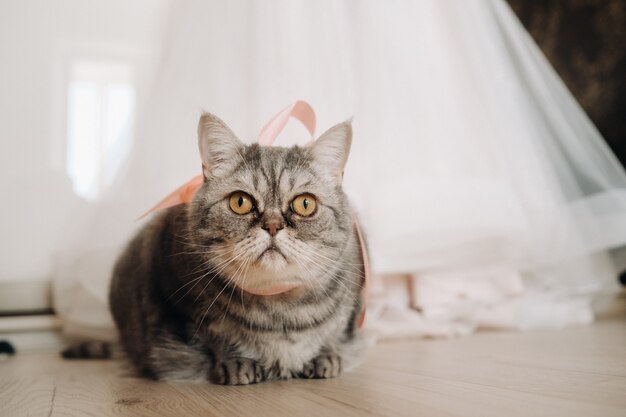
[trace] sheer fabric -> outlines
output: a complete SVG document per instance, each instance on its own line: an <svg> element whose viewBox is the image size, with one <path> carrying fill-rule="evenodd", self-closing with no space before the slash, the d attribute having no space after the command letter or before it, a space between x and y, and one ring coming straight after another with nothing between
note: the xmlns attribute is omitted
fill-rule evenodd
<svg viewBox="0 0 626 417"><path fill-rule="evenodd" d="M510 328L551 327L591 321L593 297L616 292L616 271L605 250L626 244L626 175L594 127L504 1L425 0L363 1L197 1L176 2L167 33L159 75L130 158L112 190L82 218L84 236L65 243L60 259L54 298L70 329L100 329L106 335L111 326L106 311L106 289L113 258L138 224L133 220L171 190L201 171L194 133L201 108L221 116L244 141L251 142L269 117L295 99L305 99L316 107L319 131L354 115L354 146L346 169L345 188L357 208L370 245L375 275L366 325L384 337L466 334L481 326ZM277 144L291 144L306 136L296 125L289 126Z"/></svg>

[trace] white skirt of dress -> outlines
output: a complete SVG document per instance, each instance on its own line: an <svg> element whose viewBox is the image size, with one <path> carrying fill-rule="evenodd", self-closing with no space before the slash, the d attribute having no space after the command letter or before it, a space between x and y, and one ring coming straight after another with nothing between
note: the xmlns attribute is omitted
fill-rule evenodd
<svg viewBox="0 0 626 417"><path fill-rule="evenodd" d="M87 218L84 236L60 256L65 272L57 278L55 303L68 322L89 316L77 304L76 286L88 289L96 299L105 300L106 284L93 285L93 277L107 277L116 250L96 251L97 247L119 248L137 226L132 220L200 169L194 132L201 107L222 117L243 140L252 141L265 121L281 108L299 98L309 101L317 109L319 131L354 115L354 144L346 171L345 188L356 207L367 235L376 275L370 284L370 304L367 325L385 337L467 333L481 326L519 328L591 322L593 297L617 292L616 270L606 251L626 244L626 175L605 142L503 0L281 1L264 2L195 0L175 4L163 48L164 53L154 91L143 112L131 156L115 185ZM304 136L296 125L289 127L278 144L291 144ZM98 271L85 275L78 266L88 264L98 264ZM91 302L89 307L105 311L106 306Z"/></svg>

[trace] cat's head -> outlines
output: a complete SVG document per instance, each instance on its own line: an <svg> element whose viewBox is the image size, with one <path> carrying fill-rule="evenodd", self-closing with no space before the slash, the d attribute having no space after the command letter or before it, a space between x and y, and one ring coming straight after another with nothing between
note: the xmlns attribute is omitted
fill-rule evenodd
<svg viewBox="0 0 626 417"><path fill-rule="evenodd" d="M211 268L230 283L254 294L270 294L294 287L313 288L332 278L328 272L337 268L338 256L347 245L353 232L351 211L341 187L343 172L350 150L352 131L350 121L334 126L309 145L301 147L262 147L258 145L244 145L220 119L206 112L201 118L198 126L199 144L205 182L194 198L189 213L190 235Z"/></svg>

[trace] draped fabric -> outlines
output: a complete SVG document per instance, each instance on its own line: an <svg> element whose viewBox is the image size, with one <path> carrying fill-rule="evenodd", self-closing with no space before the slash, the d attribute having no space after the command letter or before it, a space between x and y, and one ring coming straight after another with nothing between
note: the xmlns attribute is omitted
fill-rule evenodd
<svg viewBox="0 0 626 417"><path fill-rule="evenodd" d="M297 99L306 99L317 109L319 132L353 115L354 139L344 183L367 235L376 275L370 284L370 304L366 326L384 337L464 334L483 326L505 328L555 327L592 321L594 297L616 292L616 271L606 251L626 244L626 175L613 154L504 1L425 0L359 1L196 1L175 2L163 46L164 52L154 90L140 120L131 155L112 188L87 212L81 214L84 236L63 243L55 287L55 304L71 329L110 329L106 309L106 288L113 259L138 224L133 219L200 170L195 131L201 108L221 116L244 142L252 142L261 126L277 111ZM277 144L292 145L307 136L295 123L287 128Z"/></svg>

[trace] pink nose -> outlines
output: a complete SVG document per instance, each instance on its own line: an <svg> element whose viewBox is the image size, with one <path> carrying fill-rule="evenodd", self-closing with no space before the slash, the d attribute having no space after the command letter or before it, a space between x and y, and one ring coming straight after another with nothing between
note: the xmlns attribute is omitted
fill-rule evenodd
<svg viewBox="0 0 626 417"><path fill-rule="evenodd" d="M263 223L262 228L265 230L273 237L277 234L279 230L283 229L284 226L281 220L273 218L267 220Z"/></svg>

